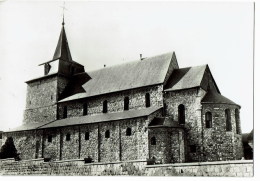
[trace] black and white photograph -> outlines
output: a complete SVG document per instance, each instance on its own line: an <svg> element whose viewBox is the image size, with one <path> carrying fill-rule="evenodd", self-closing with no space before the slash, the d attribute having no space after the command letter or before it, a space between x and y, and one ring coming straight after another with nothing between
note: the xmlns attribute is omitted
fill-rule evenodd
<svg viewBox="0 0 260 181"><path fill-rule="evenodd" d="M254 113L258 112L254 107L254 80L258 80L254 75L254 69L257 64L255 58L255 2L250 1L66 1L0 1L0 166L0 176L139 176L192 177L254 177Z"/></svg>

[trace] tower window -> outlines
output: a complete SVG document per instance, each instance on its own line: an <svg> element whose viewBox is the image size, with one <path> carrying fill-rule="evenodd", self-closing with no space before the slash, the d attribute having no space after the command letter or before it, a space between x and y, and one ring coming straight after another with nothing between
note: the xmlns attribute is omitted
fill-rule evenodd
<svg viewBox="0 0 260 181"><path fill-rule="evenodd" d="M236 127L236 133L239 134L240 134L240 121L239 110L237 109L235 109L235 113Z"/></svg>
<svg viewBox="0 0 260 181"><path fill-rule="evenodd" d="M51 68L51 65L49 63L45 63L47 64L44 64L44 75L47 75L49 72Z"/></svg>
<svg viewBox="0 0 260 181"><path fill-rule="evenodd" d="M126 136L131 136L132 133L131 128L127 128L126 131Z"/></svg>
<svg viewBox="0 0 260 181"><path fill-rule="evenodd" d="M226 109L225 111L226 125L226 131L232 131L231 117L230 110L231 109Z"/></svg>
<svg viewBox="0 0 260 181"><path fill-rule="evenodd" d="M107 113L107 101L106 99L103 103L103 113Z"/></svg>
<svg viewBox="0 0 260 181"><path fill-rule="evenodd" d="M181 103L178 107L178 118L179 124L185 124L185 106L182 104Z"/></svg>
<svg viewBox="0 0 260 181"><path fill-rule="evenodd" d="M86 132L85 135L85 140L89 140L89 132Z"/></svg>
<svg viewBox="0 0 260 181"><path fill-rule="evenodd" d="M84 103L83 106L83 115L87 115L88 113L88 107L87 103Z"/></svg>
<svg viewBox="0 0 260 181"><path fill-rule="evenodd" d="M157 138L153 137L151 139L151 145L156 145L156 139Z"/></svg>
<svg viewBox="0 0 260 181"><path fill-rule="evenodd" d="M66 141L70 141L71 137L71 136L69 132L66 136Z"/></svg>
<svg viewBox="0 0 260 181"><path fill-rule="evenodd" d="M52 142L52 135L49 135L48 138L48 142Z"/></svg>
<svg viewBox="0 0 260 181"><path fill-rule="evenodd" d="M212 128L212 113L210 112L206 112L205 117L206 124L206 128Z"/></svg>
<svg viewBox="0 0 260 181"><path fill-rule="evenodd" d="M64 106L63 111L63 118L67 118L67 106Z"/></svg>
<svg viewBox="0 0 260 181"><path fill-rule="evenodd" d="M110 131L108 129L105 133L105 138L110 138Z"/></svg>
<svg viewBox="0 0 260 181"><path fill-rule="evenodd" d="M146 107L150 107L150 94L148 93L146 93L145 97L145 101Z"/></svg>
<svg viewBox="0 0 260 181"><path fill-rule="evenodd" d="M196 145L190 145L190 153L196 153L197 149L196 151Z"/></svg>

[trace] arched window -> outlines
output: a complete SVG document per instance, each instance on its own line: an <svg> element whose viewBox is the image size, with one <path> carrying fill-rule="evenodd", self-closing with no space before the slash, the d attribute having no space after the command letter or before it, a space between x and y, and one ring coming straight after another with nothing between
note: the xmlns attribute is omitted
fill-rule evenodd
<svg viewBox="0 0 260 181"><path fill-rule="evenodd" d="M88 107L87 103L84 103L83 106L83 115L87 115L88 113Z"/></svg>
<svg viewBox="0 0 260 181"><path fill-rule="evenodd" d="M66 141L70 141L70 135L71 137L70 133L67 133L66 136Z"/></svg>
<svg viewBox="0 0 260 181"><path fill-rule="evenodd" d="M106 99L103 103L103 113L107 113L107 101Z"/></svg>
<svg viewBox="0 0 260 181"><path fill-rule="evenodd" d="M49 135L48 138L48 142L52 142L52 135Z"/></svg>
<svg viewBox="0 0 260 181"><path fill-rule="evenodd" d="M179 124L185 124L185 106L182 104L181 103L178 107L178 118Z"/></svg>
<svg viewBox="0 0 260 181"><path fill-rule="evenodd" d="M89 132L86 132L85 135L85 140L89 140Z"/></svg>
<svg viewBox="0 0 260 181"><path fill-rule="evenodd" d="M150 107L150 94L148 93L146 93L145 98L146 107Z"/></svg>
<svg viewBox="0 0 260 181"><path fill-rule="evenodd" d="M64 106L63 111L63 118L67 118L67 106Z"/></svg>
<svg viewBox="0 0 260 181"><path fill-rule="evenodd" d="M205 116L206 128L212 128L212 113L210 112L206 112Z"/></svg>
<svg viewBox="0 0 260 181"><path fill-rule="evenodd" d="M132 133L131 128L127 128L126 131L126 136L131 136Z"/></svg>
<svg viewBox="0 0 260 181"><path fill-rule="evenodd" d="M105 138L110 138L110 131L108 129L105 133Z"/></svg>
<svg viewBox="0 0 260 181"><path fill-rule="evenodd" d="M129 110L129 97L125 97L124 100L124 110Z"/></svg>
<svg viewBox="0 0 260 181"><path fill-rule="evenodd" d="M239 134L240 134L240 121L239 110L237 109L235 109L235 113L236 127L236 133Z"/></svg>
<svg viewBox="0 0 260 181"><path fill-rule="evenodd" d="M232 131L231 117L230 110L228 109L225 110L226 125L226 131Z"/></svg>
<svg viewBox="0 0 260 181"><path fill-rule="evenodd" d="M156 139L157 138L153 137L151 139L151 145L156 145Z"/></svg>

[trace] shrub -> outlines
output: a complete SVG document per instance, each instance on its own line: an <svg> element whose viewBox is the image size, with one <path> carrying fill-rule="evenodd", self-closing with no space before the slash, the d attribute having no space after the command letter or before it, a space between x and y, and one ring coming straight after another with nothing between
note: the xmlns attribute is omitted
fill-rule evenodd
<svg viewBox="0 0 260 181"><path fill-rule="evenodd" d="M1 147L0 156L1 159L12 158L20 159L18 154L17 153L17 149L16 149L14 144L13 139L12 137L8 137L4 145Z"/></svg>

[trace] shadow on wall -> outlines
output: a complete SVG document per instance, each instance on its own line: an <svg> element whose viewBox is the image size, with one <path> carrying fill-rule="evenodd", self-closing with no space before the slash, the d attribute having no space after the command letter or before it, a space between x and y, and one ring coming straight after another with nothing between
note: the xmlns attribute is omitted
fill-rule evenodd
<svg viewBox="0 0 260 181"><path fill-rule="evenodd" d="M15 160L20 160L19 155L17 152L17 148L16 150L13 140L13 138L12 137L8 137L5 143L1 148L0 155L0 159L13 158L15 158Z"/></svg>

